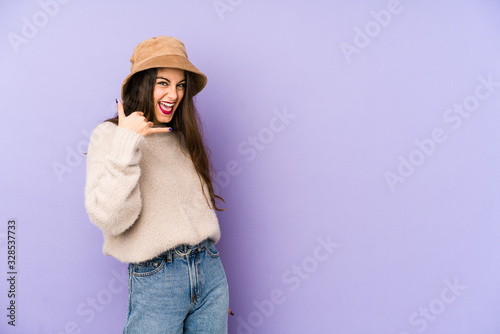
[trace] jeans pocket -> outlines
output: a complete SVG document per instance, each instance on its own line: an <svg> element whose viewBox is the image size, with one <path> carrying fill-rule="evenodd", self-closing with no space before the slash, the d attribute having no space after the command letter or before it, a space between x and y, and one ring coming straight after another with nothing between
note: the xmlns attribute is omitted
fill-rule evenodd
<svg viewBox="0 0 500 334"><path fill-rule="evenodd" d="M134 264L132 266L131 274L136 277L144 277L153 275L157 273L165 266L165 262L166 262L164 258L158 258L160 257Z"/></svg>
<svg viewBox="0 0 500 334"><path fill-rule="evenodd" d="M215 258L219 257L219 253L214 244L212 243L211 243L207 246L206 251L207 249L207 254L211 257Z"/></svg>

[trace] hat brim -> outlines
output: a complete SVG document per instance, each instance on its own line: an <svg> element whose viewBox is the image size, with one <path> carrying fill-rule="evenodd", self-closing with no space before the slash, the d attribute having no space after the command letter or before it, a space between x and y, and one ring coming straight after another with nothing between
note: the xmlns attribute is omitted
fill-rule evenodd
<svg viewBox="0 0 500 334"><path fill-rule="evenodd" d="M192 95L194 96L200 92L207 84L207 77L199 70L186 58L181 56L173 55L163 55L161 56L149 58L142 62L134 66L133 70L126 78L122 83L121 92L121 97L124 101L124 94L130 79L133 75L141 71L153 68L175 68L191 72L195 74L194 79L194 91Z"/></svg>

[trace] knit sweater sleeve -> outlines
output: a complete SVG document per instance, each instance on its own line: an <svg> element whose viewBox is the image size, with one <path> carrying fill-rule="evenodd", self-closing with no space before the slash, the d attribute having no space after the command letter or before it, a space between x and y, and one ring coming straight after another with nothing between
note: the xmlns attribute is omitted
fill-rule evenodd
<svg viewBox="0 0 500 334"><path fill-rule="evenodd" d="M139 163L141 158L140 143L144 140L142 136L130 130L121 128L110 122L104 122L96 127L90 138L87 156L87 169L85 191L85 206L90 220L104 232L113 235L119 235L132 226L140 214L142 206L141 195L139 184L139 179L141 171Z"/></svg>

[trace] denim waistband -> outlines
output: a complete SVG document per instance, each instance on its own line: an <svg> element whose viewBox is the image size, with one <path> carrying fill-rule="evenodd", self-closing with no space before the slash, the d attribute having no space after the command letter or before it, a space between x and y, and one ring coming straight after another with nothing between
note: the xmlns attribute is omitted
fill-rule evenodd
<svg viewBox="0 0 500 334"><path fill-rule="evenodd" d="M176 255L181 257L186 256L192 253L193 252L202 252L214 242L210 239L206 239L199 243L200 244L192 245L182 244L166 251L160 255L158 256L163 257L165 257L168 262L171 262L173 257Z"/></svg>

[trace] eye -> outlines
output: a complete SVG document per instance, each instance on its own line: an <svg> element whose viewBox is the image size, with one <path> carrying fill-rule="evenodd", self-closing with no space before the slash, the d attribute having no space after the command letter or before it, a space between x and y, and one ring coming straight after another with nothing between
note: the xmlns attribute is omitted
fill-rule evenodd
<svg viewBox="0 0 500 334"><path fill-rule="evenodd" d="M157 84L165 86L168 86L168 82L164 81L159 81Z"/></svg>
<svg viewBox="0 0 500 334"><path fill-rule="evenodd" d="M177 85L180 89L185 89L186 85L185 83L182 83Z"/></svg>

